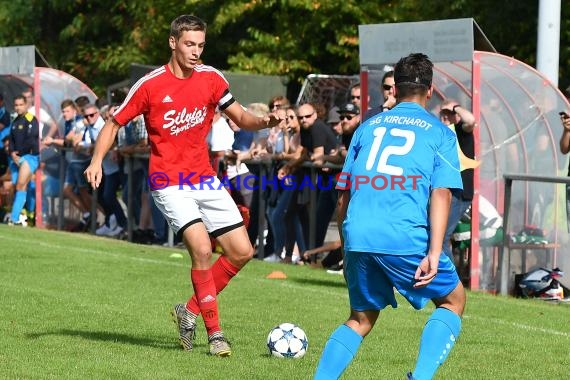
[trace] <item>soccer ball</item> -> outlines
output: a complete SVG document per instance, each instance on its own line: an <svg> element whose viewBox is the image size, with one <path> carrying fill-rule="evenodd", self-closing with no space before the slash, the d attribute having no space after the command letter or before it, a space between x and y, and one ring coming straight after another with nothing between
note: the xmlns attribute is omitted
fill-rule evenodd
<svg viewBox="0 0 570 380"><path fill-rule="evenodd" d="M271 354L276 357L283 358L300 358L304 356L308 347L308 339L303 329L296 325L291 323L282 323L271 330L267 338L267 346Z"/></svg>

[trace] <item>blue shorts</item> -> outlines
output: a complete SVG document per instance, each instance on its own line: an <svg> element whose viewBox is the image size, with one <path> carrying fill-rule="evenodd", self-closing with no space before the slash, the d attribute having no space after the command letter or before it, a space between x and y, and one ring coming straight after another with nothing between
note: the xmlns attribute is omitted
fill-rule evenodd
<svg viewBox="0 0 570 380"><path fill-rule="evenodd" d="M66 168L66 172L65 185L70 185L74 187L80 188L87 187L88 185L87 181L84 175L84 172L90 163L88 162L70 162Z"/></svg>
<svg viewBox="0 0 570 380"><path fill-rule="evenodd" d="M26 161L29 167L32 174L35 173L39 165L39 155L34 155L28 154L20 157L20 161ZM9 165L11 174L11 180L13 184L17 183L19 171L19 166L10 159Z"/></svg>
<svg viewBox="0 0 570 380"><path fill-rule="evenodd" d="M396 255L356 252L345 252L344 261L344 272L348 287L351 308L356 311L381 310L390 305L396 309L397 303L394 292L394 287L416 309L422 309L429 300L445 297L455 289L459 282L459 278L454 265L445 254L441 253L437 275L427 286L420 288L413 288L415 273L419 264L426 254Z"/></svg>

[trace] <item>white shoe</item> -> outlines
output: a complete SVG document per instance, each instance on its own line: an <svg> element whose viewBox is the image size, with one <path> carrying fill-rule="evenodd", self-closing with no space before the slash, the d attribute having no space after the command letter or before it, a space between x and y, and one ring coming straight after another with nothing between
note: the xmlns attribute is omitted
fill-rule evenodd
<svg viewBox="0 0 570 380"><path fill-rule="evenodd" d="M280 256L276 254L273 254L263 259L263 261L268 262L279 262L281 261L281 257Z"/></svg>
<svg viewBox="0 0 570 380"><path fill-rule="evenodd" d="M112 230L105 224L104 224L95 231L96 235L101 236L108 236L108 235Z"/></svg>
<svg viewBox="0 0 570 380"><path fill-rule="evenodd" d="M122 233L123 232L123 228L121 226L117 226L113 229L110 229L107 235L108 236L112 237L116 237Z"/></svg>
<svg viewBox="0 0 570 380"><path fill-rule="evenodd" d="M327 273L332 274L336 274L343 275L343 269L337 270L330 270L330 269L326 271Z"/></svg>

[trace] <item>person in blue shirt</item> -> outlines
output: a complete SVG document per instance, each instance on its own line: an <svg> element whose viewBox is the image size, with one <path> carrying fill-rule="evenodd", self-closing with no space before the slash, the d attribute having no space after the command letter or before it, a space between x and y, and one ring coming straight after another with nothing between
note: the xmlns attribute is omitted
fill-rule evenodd
<svg viewBox="0 0 570 380"><path fill-rule="evenodd" d="M327 341L314 376L316 380L339 378L353 358L364 337L371 331L383 309L388 306L397 307L394 288L416 309L421 309L431 300L436 307L423 328L415 370L407 374L408 379L431 379L439 366L445 361L461 330L461 318L465 304L465 292L451 261L441 250L450 206L451 192L462 189L456 138L453 132L424 108L432 93L433 64L425 54L414 53L399 60L395 67L395 92L398 103L394 108L368 119L355 131L337 187L339 191L338 222L344 253L344 273L348 289L351 311L348 320L334 331Z"/></svg>
<svg viewBox="0 0 570 380"><path fill-rule="evenodd" d="M27 191L28 185L39 164L39 125L38 121L32 114L27 111L27 106L25 97L20 95L14 98L14 108L17 115L12 124L9 140L9 152L12 160L9 165L11 174L12 183L15 184L15 194L9 224L26 226L25 221L20 219L20 214L26 202Z"/></svg>

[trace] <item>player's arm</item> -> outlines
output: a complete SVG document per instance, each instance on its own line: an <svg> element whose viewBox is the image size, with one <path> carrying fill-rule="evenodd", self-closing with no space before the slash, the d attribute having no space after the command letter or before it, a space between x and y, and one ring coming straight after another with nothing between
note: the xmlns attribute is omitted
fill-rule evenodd
<svg viewBox="0 0 570 380"><path fill-rule="evenodd" d="M427 256L423 259L418 268L415 275L416 282L414 287L421 287L430 283L437 273L439 260L442 251L443 243L449 212L451 201L451 191L447 188L436 188L431 191L429 212L430 228L430 244Z"/></svg>
<svg viewBox="0 0 570 380"><path fill-rule="evenodd" d="M266 128L270 128L279 124L281 120L272 114L264 117L258 117L244 110L242 106L236 101L235 101L223 111L236 125L245 130L254 131Z"/></svg>
<svg viewBox="0 0 570 380"><path fill-rule="evenodd" d="M346 217L347 210L350 197L350 190L338 190L337 211L337 227L339 231L340 241L341 245L340 245L343 256L344 256L344 239L342 229L343 223Z"/></svg>
<svg viewBox="0 0 570 380"><path fill-rule="evenodd" d="M102 160L114 143L120 126L112 116L106 121L104 126L101 130L96 140L94 152L90 164L84 173L88 181L94 189L99 187L102 177Z"/></svg>

